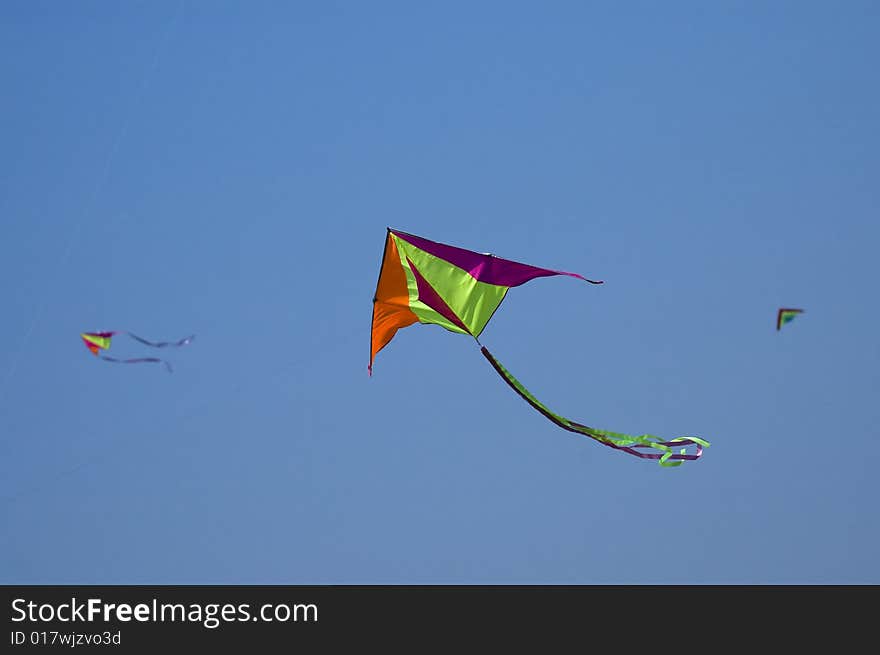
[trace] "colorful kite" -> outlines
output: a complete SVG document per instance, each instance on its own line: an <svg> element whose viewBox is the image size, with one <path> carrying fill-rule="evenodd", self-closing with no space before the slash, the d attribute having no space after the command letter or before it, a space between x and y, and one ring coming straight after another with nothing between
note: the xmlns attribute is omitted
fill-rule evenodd
<svg viewBox="0 0 880 655"><path fill-rule="evenodd" d="M662 466L679 466L686 460L697 460L708 442L696 437L679 437L667 441L650 434L635 436L596 429L570 420L554 413L534 397L479 341L480 335L510 289L539 277L566 275L594 284L603 284L577 274L536 267L436 242L388 228L382 262L374 300L371 335L370 375L376 354L390 342L398 330L418 322L439 325L450 331L472 336L491 365L513 390L544 416L561 428L593 439L605 445L642 458L658 460ZM695 446L695 452L687 452L689 446Z"/></svg>
<svg viewBox="0 0 880 655"><path fill-rule="evenodd" d="M175 342L151 342L132 333L121 331L104 332L81 333L81 337L86 347L96 356L108 362L131 364L136 363L163 363L168 371L173 372L170 363L165 360L154 357L146 357L127 359L119 359L100 354L100 350L109 350L112 337L119 334L124 334L145 345L156 348L177 347L188 344L193 340L195 334Z"/></svg>
<svg viewBox="0 0 880 655"><path fill-rule="evenodd" d="M804 310L791 308L779 308L777 316L777 324L776 328L778 332L782 326L790 322L799 314L804 313Z"/></svg>

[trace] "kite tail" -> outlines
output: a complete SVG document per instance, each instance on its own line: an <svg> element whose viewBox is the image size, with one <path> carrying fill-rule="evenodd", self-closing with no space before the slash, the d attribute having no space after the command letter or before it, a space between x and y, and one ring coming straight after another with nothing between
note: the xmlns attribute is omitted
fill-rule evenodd
<svg viewBox="0 0 880 655"><path fill-rule="evenodd" d="M125 332L128 336L145 345L158 348L171 347L179 347L191 343L195 336L194 334L174 342L151 342L130 332Z"/></svg>
<svg viewBox="0 0 880 655"><path fill-rule="evenodd" d="M173 373L173 370L170 363L162 359L152 357L125 359L119 359L102 355L101 359L109 362L126 364L143 363L163 363L169 373Z"/></svg>
<svg viewBox="0 0 880 655"><path fill-rule="evenodd" d="M700 458L704 447L709 447L709 442L693 436L664 440L653 435L640 435L636 436L595 429L573 421L552 412L533 395L511 374L499 362L484 346L480 350L496 371L514 391L530 404L535 409L556 425L564 429L593 439L609 447L626 452L639 458L657 460L661 466L672 467L679 466L686 460L695 460ZM687 453L687 446L695 446L695 452Z"/></svg>

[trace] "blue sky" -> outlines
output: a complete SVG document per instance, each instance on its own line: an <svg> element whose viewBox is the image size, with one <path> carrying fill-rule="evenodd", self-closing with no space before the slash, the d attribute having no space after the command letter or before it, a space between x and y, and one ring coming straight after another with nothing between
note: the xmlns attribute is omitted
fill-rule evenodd
<svg viewBox="0 0 880 655"><path fill-rule="evenodd" d="M879 536L873 449L880 418L875 255L878 241L880 5L870 2L483 2L391 3L183 2L5 2L0 19L0 288L3 298L0 363L0 583L55 583L438 583L879 583ZM367 373L371 302L387 226L479 251L607 281L597 288L569 278L543 278L512 290L481 339L518 378L555 411L590 425L621 432L703 436L712 443L701 460L668 470L563 432L532 410L497 377L471 340L430 325L403 329ZM89 356L77 335L88 330L129 330L155 340L198 335L187 348L162 352L176 367L112 365ZM774 318L780 306L803 307L806 313L777 333ZM111 350L119 357L157 354L121 336Z"/></svg>

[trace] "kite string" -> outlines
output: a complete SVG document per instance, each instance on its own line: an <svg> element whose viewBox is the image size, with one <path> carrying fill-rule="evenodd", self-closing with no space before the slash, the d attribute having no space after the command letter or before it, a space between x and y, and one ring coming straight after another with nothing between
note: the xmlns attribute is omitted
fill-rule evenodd
<svg viewBox="0 0 880 655"><path fill-rule="evenodd" d="M58 269L65 269L85 219L93 210L99 195L106 184L112 165L123 139L127 134L131 121L131 110L129 110L115 136L110 148L101 173L96 181L85 210L68 237L65 247L58 261ZM4 401L10 381L15 373L22 354L32 335L36 325L48 308L48 301L38 305L32 316L30 323L14 352L0 388L0 401ZM145 72L140 85L136 92L133 106L137 106L138 102L148 86L149 79L158 67L161 52L167 43L170 34L180 12L183 0L179 1L156 45L151 63Z"/></svg>

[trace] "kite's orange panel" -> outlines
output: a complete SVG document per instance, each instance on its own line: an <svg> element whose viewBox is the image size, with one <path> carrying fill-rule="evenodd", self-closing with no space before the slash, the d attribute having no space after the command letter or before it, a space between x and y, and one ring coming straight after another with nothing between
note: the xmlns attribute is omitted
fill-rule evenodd
<svg viewBox="0 0 880 655"><path fill-rule="evenodd" d="M374 301L372 324L370 368L377 353L392 340L397 330L419 321L409 307L409 294L405 272L401 264L399 254L390 232L387 237L385 251Z"/></svg>
<svg viewBox="0 0 880 655"><path fill-rule="evenodd" d="M99 352L99 346L96 344L88 340L84 337L81 337L83 341L87 348L91 351L93 355L98 356Z"/></svg>

